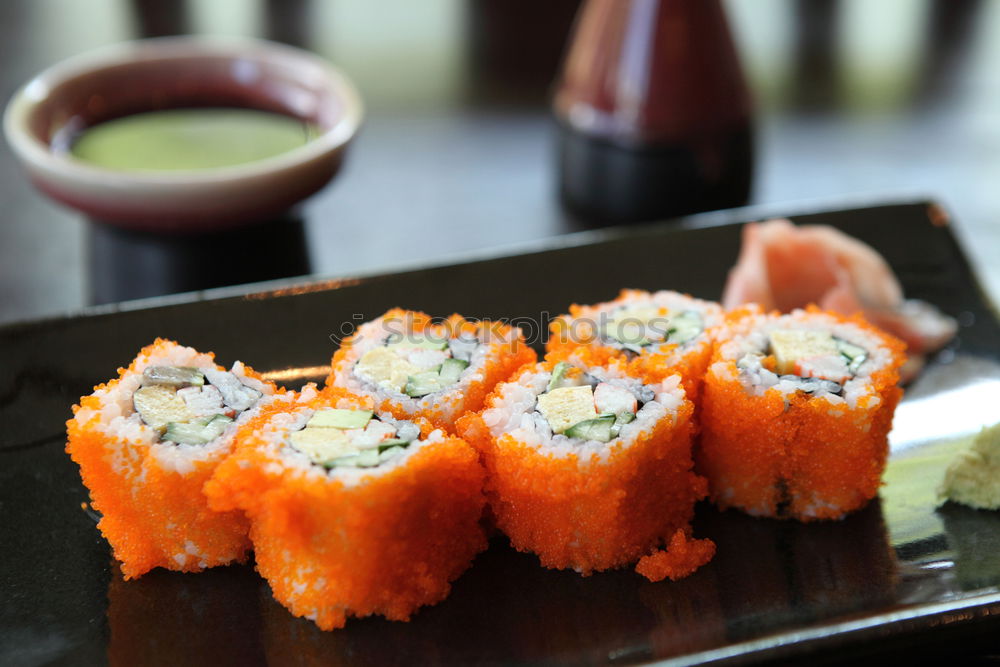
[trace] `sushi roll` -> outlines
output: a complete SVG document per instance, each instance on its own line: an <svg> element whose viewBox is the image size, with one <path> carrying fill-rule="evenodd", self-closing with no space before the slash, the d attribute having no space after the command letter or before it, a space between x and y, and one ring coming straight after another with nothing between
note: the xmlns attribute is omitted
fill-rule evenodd
<svg viewBox="0 0 1000 667"><path fill-rule="evenodd" d="M509 382L497 386L482 412L468 415L459 421L459 431L479 449L487 471L486 494L497 523L516 549L536 553L546 568L574 569L582 574L624 566L648 554L677 533L687 534L695 502L706 494L705 481L692 472L692 408L676 375L652 383L629 376L626 363L613 359L605 366L594 362L600 355L585 347L563 355L551 355L541 364L527 366ZM657 562L649 571L674 572L670 562Z"/></svg>
<svg viewBox="0 0 1000 667"><path fill-rule="evenodd" d="M735 507L756 516L809 520L838 518L865 505L878 491L888 452L888 433L902 390L897 386L899 366L904 362L903 343L868 324L860 315L848 318L812 307L787 314L765 314L751 308L735 313L719 335L719 343L706 377L702 405L702 432L697 457L698 471L709 479L711 499L721 508Z"/></svg>
<svg viewBox="0 0 1000 667"><path fill-rule="evenodd" d="M142 350L127 369L119 369L119 377L99 386L72 409L75 417L67 422L68 436L67 452L80 467L82 480L90 492L93 507L103 514L98 526L112 548L126 579L137 577L155 567L190 572L243 560L250 545L247 522L240 512L211 512L201 489L219 463L232 452L236 430L259 411L260 403L276 393L275 385L264 381L248 367L237 361L228 371L214 363L212 353L201 353L168 340L159 339Z"/></svg>
<svg viewBox="0 0 1000 667"><path fill-rule="evenodd" d="M344 626L348 616L382 615L392 620L406 620L421 606L438 603L448 595L451 584L487 544L479 521L485 501L482 492L483 474L476 452L462 440L430 426L426 420L397 419L387 412L375 412L371 397L359 398L337 389L320 392L310 385L300 393L290 392L274 400L257 419L243 427L237 452L219 467L205 489L214 508L221 511L241 509L249 516L257 569L269 583L275 598L296 616L308 618L325 630Z"/></svg>
<svg viewBox="0 0 1000 667"><path fill-rule="evenodd" d="M635 373L661 379L676 373L681 376L687 397L697 404L702 380L713 349L712 331L723 322L724 312L717 303L701 300L673 291L648 292L634 289L623 289L615 300L593 305L571 305L569 314L558 318L551 324L548 351L585 346L594 348L605 358L620 358L630 361Z"/></svg>
<svg viewBox="0 0 1000 667"><path fill-rule="evenodd" d="M386 410L402 418L424 417L437 427L452 430L456 419L466 412L478 410L488 394L497 383L507 379L521 366L536 361L535 353L526 345L519 329L488 321L471 322L456 314L436 324L424 313L394 309L377 319L361 325L353 336L345 340L334 356L327 386L342 388L355 395L371 397L379 410Z"/></svg>

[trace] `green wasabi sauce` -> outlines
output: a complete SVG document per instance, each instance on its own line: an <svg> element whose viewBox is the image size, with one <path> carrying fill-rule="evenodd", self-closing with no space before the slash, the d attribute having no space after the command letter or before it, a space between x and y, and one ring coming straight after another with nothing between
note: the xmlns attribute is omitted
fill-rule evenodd
<svg viewBox="0 0 1000 667"><path fill-rule="evenodd" d="M220 108L191 108L147 112L131 115L99 124L85 130L74 142L70 151L75 158L103 168L131 171L156 171L208 169L245 164L278 155L305 144L320 133L319 129L298 119L281 114L250 109Z"/></svg>

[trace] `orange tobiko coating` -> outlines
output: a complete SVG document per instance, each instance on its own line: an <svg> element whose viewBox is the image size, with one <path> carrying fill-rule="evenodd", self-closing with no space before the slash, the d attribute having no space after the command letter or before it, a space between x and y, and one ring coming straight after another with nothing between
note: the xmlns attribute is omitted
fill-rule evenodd
<svg viewBox="0 0 1000 667"><path fill-rule="evenodd" d="M467 320L457 313L437 323L426 313L396 308L387 312L379 319L387 325L398 325L411 334L423 334L438 338L448 338L464 335L488 340L489 349L486 353L486 362L480 373L481 377L465 388L441 392L435 399L433 406L416 411L402 401L391 396L376 400L376 409L389 412L400 418L409 419L423 417L439 428L452 431L458 418L467 412L479 410L495 385L507 379L522 366L536 362L536 354L525 342L522 334L513 335L514 329L499 322L484 320L479 321ZM331 371L327 379L327 387L349 388L347 381L360 357L353 348L355 336L346 338L333 356Z"/></svg>
<svg viewBox="0 0 1000 667"><path fill-rule="evenodd" d="M785 395L772 387L758 396L747 393L734 360L723 359L718 351L706 377L702 403L702 430L696 456L698 472L708 477L711 499L721 508L737 508L756 516L810 520L839 518L867 504L877 493L888 455L888 436L894 411L901 397L897 369L903 361L903 343L869 325L859 316L849 318L812 309L807 312L851 323L877 338L889 350L893 360L870 375L870 394L860 397L852 408L846 401L832 402L823 397L798 392Z"/></svg>
<svg viewBox="0 0 1000 667"><path fill-rule="evenodd" d="M664 418L629 444L610 443L605 457L555 453L521 442L508 432L494 437L480 414L468 414L459 421L459 432L479 450L487 471L486 495L497 524L517 550L536 553L545 567L560 569L571 568L583 574L624 566L645 555L680 529L687 529L695 502L707 494L705 480L692 472L691 443L692 438L691 403L683 399L674 416ZM555 354L544 363L521 371L550 370L561 354Z"/></svg>
<svg viewBox="0 0 1000 667"><path fill-rule="evenodd" d="M635 568L637 572L651 581L656 582L668 578L675 581L686 577L710 561L715 556L716 544L708 539L693 539L683 530L677 530L672 537L666 549L657 551L640 559Z"/></svg>
<svg viewBox="0 0 1000 667"><path fill-rule="evenodd" d="M240 511L217 512L210 510L201 489L220 463L230 452L228 448L213 449L191 459L189 469L181 471L164 463L147 442L133 442L102 429L103 396L89 395L73 408L75 417L67 422L68 440L66 450L79 466L83 483L89 490L93 508L103 515L97 526L110 544L126 579L135 578L156 567L185 572L197 572L209 567L245 560L250 544L247 521ZM127 369L119 369L119 378L95 387L95 392L114 389L127 374L139 373L137 365L178 345L158 338L152 345L145 347ZM247 376L261 378L247 367Z"/></svg>
<svg viewBox="0 0 1000 667"><path fill-rule="evenodd" d="M421 446L401 465L387 470L375 469L354 485L316 466L304 468L284 462L281 450L263 435L276 429L275 417L297 408L321 409L335 403L332 397L343 396L334 389L309 400L274 406L243 428L238 452L220 466L205 490L214 508L240 508L249 515L257 569L269 583L275 598L295 615L313 620L322 630L344 627L348 616L362 617L374 614L405 622L420 607L442 601L450 592L450 583L468 568L474 556L487 546L479 521L485 504L482 493L483 473L475 451L459 438L447 437Z"/></svg>

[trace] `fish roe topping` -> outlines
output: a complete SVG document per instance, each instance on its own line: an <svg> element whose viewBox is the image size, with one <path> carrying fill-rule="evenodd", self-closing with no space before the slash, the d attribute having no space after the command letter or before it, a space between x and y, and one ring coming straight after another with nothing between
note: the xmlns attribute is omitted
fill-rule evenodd
<svg viewBox="0 0 1000 667"><path fill-rule="evenodd" d="M702 432L696 458L698 471L709 479L711 499L722 508L736 507L752 515L807 520L838 518L865 505L877 492L888 454L888 436L894 410L903 392L897 385L904 344L866 323L860 316L846 317L812 308L786 315L765 315L751 308L730 317L706 377L702 403ZM797 373L780 375L784 369ZM829 358L839 354L836 364Z"/></svg>
<svg viewBox="0 0 1000 667"><path fill-rule="evenodd" d="M658 550L640 559L635 568L637 572L651 581L657 582L669 577L673 582L686 577L712 560L716 551L716 544L710 539L693 539L683 530L678 530L673 535L666 549Z"/></svg>
<svg viewBox="0 0 1000 667"><path fill-rule="evenodd" d="M369 428L381 422L395 426L398 437L403 425L369 416L371 398L356 397L336 388L318 392L309 387L273 402L242 430L241 447L219 467L204 490L213 508L219 510L238 509L250 517L257 569L269 583L275 598L295 615L313 620L324 631L344 626L349 616L362 617L375 614L405 622L422 606L437 603L449 595L450 583L469 567L475 555L487 546L479 521L483 510L483 471L475 451L463 441L421 421L421 435L393 457L369 468L358 464L328 466L326 452L317 449L310 455L295 446L290 437L309 429L359 430L356 436L364 439Z"/></svg>
<svg viewBox="0 0 1000 667"><path fill-rule="evenodd" d="M79 467L94 510L102 514L97 527L109 542L126 578L135 578L156 567L188 572L244 560L250 547L247 519L241 512L212 512L201 490L219 464L233 451L238 426L251 420L267 397L279 395L284 391L265 381L249 367L237 361L228 372L214 363L214 355L159 338L140 352L128 367L120 369L118 377L96 387L91 395L82 397L67 425L67 451Z"/></svg>
<svg viewBox="0 0 1000 667"><path fill-rule="evenodd" d="M583 574L627 565L648 554L682 528L687 530L695 502L707 493L705 480L691 472L692 404L686 400L677 375L655 384L627 377L628 363L614 358L606 369L587 365L602 352L582 349L552 352L543 363L523 368L515 377L495 389L481 413L468 414L458 421L459 433L478 449L487 471L486 494L498 525L518 550L534 552L546 568L573 569ZM630 414L635 415L612 437L610 431L620 413ZM650 396L637 397L628 387L649 388ZM599 432L593 423L604 411L608 418ZM594 387L587 379L589 375L597 380ZM615 389L598 389L605 383Z"/></svg>

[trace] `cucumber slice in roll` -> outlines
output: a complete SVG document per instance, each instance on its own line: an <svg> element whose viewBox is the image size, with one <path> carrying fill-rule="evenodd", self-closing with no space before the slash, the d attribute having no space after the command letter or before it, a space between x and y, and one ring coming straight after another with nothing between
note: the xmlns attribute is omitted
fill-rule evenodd
<svg viewBox="0 0 1000 667"><path fill-rule="evenodd" d="M171 441L180 444L197 445L206 444L219 437L228 425L234 420L226 415L218 414L210 417L187 423L175 422L168 423L162 439Z"/></svg>
<svg viewBox="0 0 1000 667"><path fill-rule="evenodd" d="M459 359L449 358L442 363L439 375L442 386L446 386L454 383L458 381L463 371L469 366L469 362Z"/></svg>
<svg viewBox="0 0 1000 667"><path fill-rule="evenodd" d="M622 426L631 422L636 418L635 414L628 412L622 412L615 415L615 421L611 428L611 435L612 439L619 436Z"/></svg>
<svg viewBox="0 0 1000 667"><path fill-rule="evenodd" d="M436 392L442 388L441 378L438 370L432 370L409 376L404 389L404 393L411 397L418 398Z"/></svg>
<svg viewBox="0 0 1000 667"><path fill-rule="evenodd" d="M419 337L411 336L407 337L399 336L394 336L387 341L387 345L390 349L405 348L415 348L433 350L443 350L447 348L449 344L448 340L434 337Z"/></svg>
<svg viewBox="0 0 1000 667"><path fill-rule="evenodd" d="M602 415L596 418L585 420L577 423L570 427L565 431L565 435L572 438L578 438L584 440L593 440L601 442L609 442L612 438L612 428L615 423L616 419L615 415Z"/></svg>
<svg viewBox="0 0 1000 667"><path fill-rule="evenodd" d="M142 386L155 385L164 385L179 388L187 386L204 386L205 379L204 374L194 367L170 366L148 366L143 372Z"/></svg>
<svg viewBox="0 0 1000 667"><path fill-rule="evenodd" d="M835 339L839 351L848 363L848 369L852 374L856 374L860 366L868 358L868 352L863 348L840 339Z"/></svg>
<svg viewBox="0 0 1000 667"><path fill-rule="evenodd" d="M379 464L380 456L377 449L365 449L356 454L340 457L323 463L326 468L345 467L350 466L357 467L373 467Z"/></svg>
<svg viewBox="0 0 1000 667"><path fill-rule="evenodd" d="M549 382L546 389L546 393L555 389L561 387L564 378L571 365L566 362L558 362L553 369Z"/></svg>
<svg viewBox="0 0 1000 667"><path fill-rule="evenodd" d="M666 338L668 342L681 345L695 338L703 331L704 327L703 321L701 315L695 311L685 311L669 318L670 330Z"/></svg>

